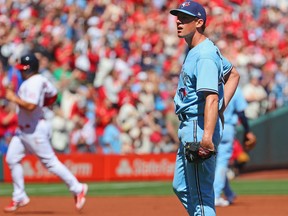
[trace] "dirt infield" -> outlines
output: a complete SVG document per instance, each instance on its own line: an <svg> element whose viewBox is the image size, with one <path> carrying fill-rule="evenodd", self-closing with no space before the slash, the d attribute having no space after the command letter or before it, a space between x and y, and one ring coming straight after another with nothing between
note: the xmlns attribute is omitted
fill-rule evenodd
<svg viewBox="0 0 288 216"><path fill-rule="evenodd" d="M68 216L80 215L95 216L99 215L104 216L172 216L183 216L187 215L184 209L175 196L155 197L88 197L87 202L84 209L80 212L77 212L74 207L73 198L67 197L31 197L31 203L27 206L20 209L11 215L36 216L50 215L57 216ZM270 215L284 216L288 216L288 196L239 196L234 204L228 207L217 207L217 216L272 216ZM243 174L240 178L260 179L271 178L283 178L288 179L288 170L280 171L266 172ZM4 205L8 203L10 199L6 197L0 199L0 208L3 209ZM9 215L1 212L0 215Z"/></svg>
<svg viewBox="0 0 288 216"><path fill-rule="evenodd" d="M167 197L108 197L96 198L88 197L87 203L85 207L81 212L77 212L74 207L72 198L64 197L51 197L47 198L41 197L31 197L31 202L28 206L21 208L12 215L38 216L48 215L59 216L72 216L76 215L95 216L99 215L104 216L183 216L187 215L184 209L179 202L174 196L169 196ZM288 216L288 196L240 196L234 205L223 208L217 207L216 211L218 216L272 216L270 215L284 216ZM5 203L9 201L7 198L3 199L1 197L1 203L0 207L3 208ZM1 212L0 215L10 215L12 214L5 214Z"/></svg>

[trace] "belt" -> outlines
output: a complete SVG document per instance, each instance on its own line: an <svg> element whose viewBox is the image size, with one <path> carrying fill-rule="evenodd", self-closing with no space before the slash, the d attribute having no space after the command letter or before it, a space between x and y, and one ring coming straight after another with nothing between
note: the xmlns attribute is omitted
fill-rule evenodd
<svg viewBox="0 0 288 216"><path fill-rule="evenodd" d="M178 119L181 121L186 121L192 118L192 117L199 116L197 114L185 113L182 113L178 114Z"/></svg>

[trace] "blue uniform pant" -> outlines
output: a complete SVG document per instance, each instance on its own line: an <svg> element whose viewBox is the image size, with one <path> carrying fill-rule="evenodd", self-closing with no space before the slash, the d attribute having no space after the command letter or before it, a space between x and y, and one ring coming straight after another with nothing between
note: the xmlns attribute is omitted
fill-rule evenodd
<svg viewBox="0 0 288 216"><path fill-rule="evenodd" d="M178 133L180 144L177 154L174 175L173 184L173 188L175 193L187 211L190 216L215 216L214 193L213 185L215 172L216 157L212 156L210 159L206 160L202 163L196 164L187 162L184 153L184 148L185 142L201 141L203 135L204 121L204 116L198 116L186 121L181 122ZM222 121L218 120L213 137L213 142L216 148L220 141L222 133L222 127L221 122Z"/></svg>
<svg viewBox="0 0 288 216"><path fill-rule="evenodd" d="M215 198L217 198L221 197L222 192L224 191L227 196L231 195L231 190L227 179L227 174L229 163L229 161L232 155L233 151L233 145L235 130L233 125L225 124L222 139L218 147L218 151L216 161L216 166L215 177L214 186ZM225 187L227 191L226 193L225 191Z"/></svg>

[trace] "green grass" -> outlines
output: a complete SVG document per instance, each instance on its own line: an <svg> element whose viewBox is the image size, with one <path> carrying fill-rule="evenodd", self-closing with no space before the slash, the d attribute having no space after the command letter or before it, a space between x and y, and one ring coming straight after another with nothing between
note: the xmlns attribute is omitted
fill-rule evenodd
<svg viewBox="0 0 288 216"><path fill-rule="evenodd" d="M139 196L144 195L169 195L173 194L172 187L172 182L159 182L155 181L149 182L143 182L98 182L88 183L89 187L89 196L122 196L135 195ZM66 186L62 183L46 183L44 184L26 184L26 191L29 195L42 196L53 196L57 195L62 196L71 196ZM12 191L12 184L2 183L0 186L0 196L7 196L11 195Z"/></svg>
<svg viewBox="0 0 288 216"><path fill-rule="evenodd" d="M142 196L149 195L158 196L173 195L172 183L168 181L162 182L155 181L149 182L143 182L97 182L89 183L89 196ZM288 180L234 180L231 182L231 186L235 192L239 195L288 195ZM31 196L70 196L69 191L63 183L46 183L44 184L26 184L26 192ZM0 183L0 196L11 196L12 190L12 184Z"/></svg>
<svg viewBox="0 0 288 216"><path fill-rule="evenodd" d="M240 180L236 180L231 182L231 185L232 189L237 193L235 194L250 195L288 195L288 180Z"/></svg>

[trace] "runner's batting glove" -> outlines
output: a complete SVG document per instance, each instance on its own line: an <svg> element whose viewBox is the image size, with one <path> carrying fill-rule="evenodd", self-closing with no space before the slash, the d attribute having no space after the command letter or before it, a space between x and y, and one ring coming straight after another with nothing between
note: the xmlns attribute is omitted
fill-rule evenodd
<svg viewBox="0 0 288 216"><path fill-rule="evenodd" d="M193 163L201 163L206 160L210 158L212 155L216 155L216 151L212 151L201 146L200 143L201 142L186 142L185 146L184 147L185 156L188 162Z"/></svg>

